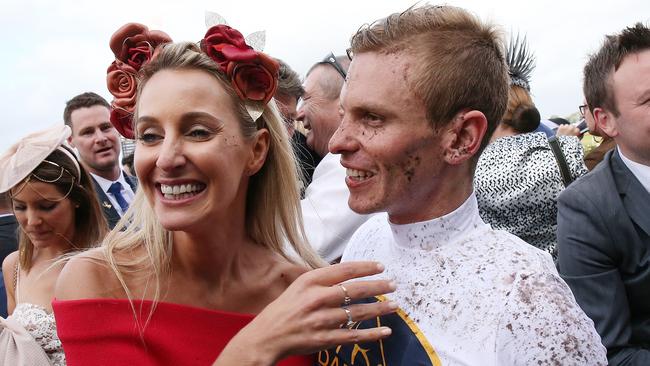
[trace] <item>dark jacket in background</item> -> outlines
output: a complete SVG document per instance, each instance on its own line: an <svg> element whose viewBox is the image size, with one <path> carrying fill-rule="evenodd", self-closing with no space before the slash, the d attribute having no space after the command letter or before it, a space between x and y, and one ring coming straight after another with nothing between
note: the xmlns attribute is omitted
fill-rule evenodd
<svg viewBox="0 0 650 366"><path fill-rule="evenodd" d="M302 174L300 178L302 182L301 193L301 199L305 189L311 183L314 171L315 168L322 159L322 158L306 144L306 138L300 131L295 131L291 139L291 143Z"/></svg>
<svg viewBox="0 0 650 366"><path fill-rule="evenodd" d="M110 200L107 195L102 189L101 187L93 177L91 177L93 182L98 200L103 212L105 218L106 218L109 229L113 229L121 217L118 212L113 206ZM137 179L123 172L126 181L130 186L133 192L135 192L137 188Z"/></svg>
<svg viewBox="0 0 650 366"><path fill-rule="evenodd" d="M11 253L17 250L18 242L18 224L14 216L8 216L0 217L0 263ZM0 316L7 318L7 307L6 290L4 286L3 274L0 267Z"/></svg>
<svg viewBox="0 0 650 366"><path fill-rule="evenodd" d="M605 137L599 146L590 151L585 157L585 164L590 172L595 168L595 166L603 160L605 154L617 146L615 142L611 137Z"/></svg>
<svg viewBox="0 0 650 366"><path fill-rule="evenodd" d="M572 184L560 195L558 203L558 261L560 273L572 290L578 303L589 317L593 320L607 350L610 365L650 365L650 195L621 159L619 152L615 149L606 154L602 162L591 172Z"/></svg>

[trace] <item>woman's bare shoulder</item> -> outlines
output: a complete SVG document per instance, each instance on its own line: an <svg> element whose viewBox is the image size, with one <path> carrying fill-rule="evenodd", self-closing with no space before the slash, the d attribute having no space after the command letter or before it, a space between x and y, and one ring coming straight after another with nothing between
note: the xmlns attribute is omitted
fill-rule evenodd
<svg viewBox="0 0 650 366"><path fill-rule="evenodd" d="M19 255L18 251L14 251L7 256L3 261L2 266L2 274L4 282L5 289L8 297L12 299L14 298L14 294L15 288L14 283L16 275L16 266L19 259Z"/></svg>
<svg viewBox="0 0 650 366"><path fill-rule="evenodd" d="M2 264L2 273L3 271L5 277L9 276L5 273L12 273L12 277L14 272L16 264L18 263L19 254L18 251L14 251L5 257Z"/></svg>
<svg viewBox="0 0 650 366"><path fill-rule="evenodd" d="M279 277L282 278L287 287L292 283L301 275L310 270L306 265L292 262L278 255L275 258L274 271L279 274Z"/></svg>
<svg viewBox="0 0 650 366"><path fill-rule="evenodd" d="M67 259L64 267L59 276L55 289L55 298L58 300L68 300L90 298L97 298L106 297L106 292L107 288L112 288L111 284L119 283L114 273L109 265L103 247L90 249L75 255Z"/></svg>

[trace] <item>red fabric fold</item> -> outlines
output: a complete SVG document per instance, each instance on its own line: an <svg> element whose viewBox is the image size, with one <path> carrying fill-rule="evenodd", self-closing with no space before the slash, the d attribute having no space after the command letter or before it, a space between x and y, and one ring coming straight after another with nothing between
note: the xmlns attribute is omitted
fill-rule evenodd
<svg viewBox="0 0 650 366"><path fill-rule="evenodd" d="M87 365L146 365L211 365L232 337L253 319L253 315L217 311L170 303L159 302L149 320L152 301L133 301L140 323L148 322L141 334L136 324L133 311L128 301L124 299L85 299L64 301L54 300L52 304L57 324L58 334L64 349L68 366ZM294 357L282 361L277 365L286 366L302 366L313 365L314 357Z"/></svg>

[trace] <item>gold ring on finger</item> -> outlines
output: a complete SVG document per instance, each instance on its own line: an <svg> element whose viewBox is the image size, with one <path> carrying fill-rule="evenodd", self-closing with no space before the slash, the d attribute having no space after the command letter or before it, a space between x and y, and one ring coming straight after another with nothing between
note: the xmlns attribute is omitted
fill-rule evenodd
<svg viewBox="0 0 650 366"><path fill-rule="evenodd" d="M352 300L350 296L349 295L347 290L343 284L338 284L338 285L342 290L344 294L344 297L342 305L343 306L345 307L350 305Z"/></svg>
<svg viewBox="0 0 650 366"><path fill-rule="evenodd" d="M347 320L341 327L342 328L352 329L355 323L352 318L351 311L346 307L342 307L346 314Z"/></svg>

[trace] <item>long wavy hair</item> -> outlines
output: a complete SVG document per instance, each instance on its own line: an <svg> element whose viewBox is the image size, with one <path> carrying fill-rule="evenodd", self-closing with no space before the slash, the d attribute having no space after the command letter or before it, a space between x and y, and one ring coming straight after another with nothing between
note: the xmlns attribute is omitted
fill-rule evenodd
<svg viewBox="0 0 650 366"><path fill-rule="evenodd" d="M245 230L258 245L268 248L293 263L299 263L314 268L325 264L306 242L299 203L298 170L285 128L274 101L270 102L257 122L248 115L245 106L215 62L192 43L171 43L163 46L156 58L142 68L138 83L138 97L152 76L163 70L200 70L206 72L206 77L214 77L229 95L237 109L241 130L244 138L250 138L261 128L268 129L270 137L269 150L264 165L249 181L246 198ZM172 232L164 229L159 222L150 203L146 200L143 190L138 190L133 203L112 232L106 237L104 249L108 263L120 282L130 300L134 297L125 280L125 273L151 274L154 278L154 304L160 297L161 284L170 274L174 242ZM297 254L298 258L287 251L287 245ZM133 121L137 121L137 105Z"/></svg>

